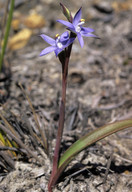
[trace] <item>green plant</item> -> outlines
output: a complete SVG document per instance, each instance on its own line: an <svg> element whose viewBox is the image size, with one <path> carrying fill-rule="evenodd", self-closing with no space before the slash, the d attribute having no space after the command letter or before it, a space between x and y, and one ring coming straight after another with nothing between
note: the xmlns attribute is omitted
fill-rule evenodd
<svg viewBox="0 0 132 192"><path fill-rule="evenodd" d="M56 144L53 159L53 166L52 171L49 182L48 187L49 192L52 192L52 188L54 187L57 182L58 179L66 167L75 156L76 155L81 151L90 145L116 132L132 126L132 119L121 121L106 125L82 137L77 141L68 149L64 152L64 153L60 158L60 146L63 133L64 124L65 112L66 94L66 90L68 71L68 67L73 43L77 36L77 38L82 48L84 44L83 37L83 36L99 38L93 34L92 33L94 30L90 28L83 27L82 25L84 24L85 20L80 18L82 13L80 8L76 14L73 19L69 10L62 4L60 4L64 14L66 17L68 21L58 20L58 22L68 27L69 32L70 30L70 36L67 31L65 32L61 35L60 36L57 34L55 39L43 34L41 36L47 43L51 45L51 46L44 49L40 54L40 56L42 56L54 51L56 55L59 59L62 65L62 95L60 107L60 112L58 130L56 140Z"/></svg>

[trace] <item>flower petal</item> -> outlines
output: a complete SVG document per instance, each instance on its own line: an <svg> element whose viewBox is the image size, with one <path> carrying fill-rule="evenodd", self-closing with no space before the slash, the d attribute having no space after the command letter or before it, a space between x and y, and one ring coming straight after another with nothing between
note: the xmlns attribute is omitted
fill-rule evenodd
<svg viewBox="0 0 132 192"><path fill-rule="evenodd" d="M67 47L72 43L74 43L72 42L76 39L74 38L69 38L69 39L63 47L63 49Z"/></svg>
<svg viewBox="0 0 132 192"><path fill-rule="evenodd" d="M56 21L70 28L73 28L73 24L67 21L62 20L58 20Z"/></svg>
<svg viewBox="0 0 132 192"><path fill-rule="evenodd" d="M62 51L72 43L74 43L72 42L76 39L74 38L69 38L69 40L64 42L63 43L63 47L61 49L57 48L54 52L55 52L56 56L58 56L58 54Z"/></svg>
<svg viewBox="0 0 132 192"><path fill-rule="evenodd" d="M65 31L60 37L60 42L68 40L69 36L69 35L68 31Z"/></svg>
<svg viewBox="0 0 132 192"><path fill-rule="evenodd" d="M88 34L82 34L82 36L91 37L99 38L95 35L90 33L86 33Z"/></svg>
<svg viewBox="0 0 132 192"><path fill-rule="evenodd" d="M47 54L51 52L56 50L58 48L54 46L49 46L51 47L48 47L41 51L40 56L46 55Z"/></svg>
<svg viewBox="0 0 132 192"><path fill-rule="evenodd" d="M94 32L94 29L85 27L81 27L81 32L85 33L89 33Z"/></svg>
<svg viewBox="0 0 132 192"><path fill-rule="evenodd" d="M57 57L60 52L64 50L62 49L57 49L54 51L56 56Z"/></svg>
<svg viewBox="0 0 132 192"><path fill-rule="evenodd" d="M84 43L83 38L80 33L77 33L77 35L79 42L82 48L84 45Z"/></svg>
<svg viewBox="0 0 132 192"><path fill-rule="evenodd" d="M73 22L74 27L75 26L80 22L82 14L82 10L81 12L82 6L77 12L74 17Z"/></svg>
<svg viewBox="0 0 132 192"><path fill-rule="evenodd" d="M76 31L74 27L72 28L66 28L69 30L75 33L76 35Z"/></svg>
<svg viewBox="0 0 132 192"><path fill-rule="evenodd" d="M46 35L42 34L40 36L42 37L44 41L45 41L49 44L53 46L55 46L55 40L52 38Z"/></svg>

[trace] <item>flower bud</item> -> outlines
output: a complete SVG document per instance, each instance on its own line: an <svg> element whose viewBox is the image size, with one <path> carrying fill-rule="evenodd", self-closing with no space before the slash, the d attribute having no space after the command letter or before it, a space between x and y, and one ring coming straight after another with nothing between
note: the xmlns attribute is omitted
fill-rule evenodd
<svg viewBox="0 0 132 192"><path fill-rule="evenodd" d="M60 4L60 5L62 9L63 14L64 14L68 21L72 23L72 17L71 13L68 8L61 3Z"/></svg>

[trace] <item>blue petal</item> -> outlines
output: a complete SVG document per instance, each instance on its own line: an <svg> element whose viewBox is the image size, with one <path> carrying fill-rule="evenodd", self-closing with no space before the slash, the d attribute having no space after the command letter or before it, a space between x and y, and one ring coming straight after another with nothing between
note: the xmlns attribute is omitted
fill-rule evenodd
<svg viewBox="0 0 132 192"><path fill-rule="evenodd" d="M54 52L55 52L56 56L58 56L58 54L62 51L72 43L74 43L72 42L76 39L75 38L71 38L65 43L67 44L64 44L62 49L57 48Z"/></svg>
<svg viewBox="0 0 132 192"><path fill-rule="evenodd" d="M95 35L90 33L86 34L82 34L81 32L82 36L90 37L94 37L99 38Z"/></svg>
<svg viewBox="0 0 132 192"><path fill-rule="evenodd" d="M65 41L69 39L69 35L68 31L64 32L60 37L60 42Z"/></svg>
<svg viewBox="0 0 132 192"><path fill-rule="evenodd" d="M46 35L42 34L40 36L42 37L44 41L45 41L49 44L53 46L55 46L55 40L52 38Z"/></svg>
<svg viewBox="0 0 132 192"><path fill-rule="evenodd" d="M84 45L84 43L83 38L80 33L77 33L77 35L79 42L82 48Z"/></svg>
<svg viewBox="0 0 132 192"><path fill-rule="evenodd" d="M74 42L75 38L70 38L68 42L69 46L72 42L73 44L73 40Z"/></svg>
<svg viewBox="0 0 132 192"><path fill-rule="evenodd" d="M76 33L76 31L74 27L73 28L69 28L67 29L73 32Z"/></svg>
<svg viewBox="0 0 132 192"><path fill-rule="evenodd" d="M69 39L63 47L63 49L67 47L72 43L74 43L72 42L76 39L74 38L69 38Z"/></svg>
<svg viewBox="0 0 132 192"><path fill-rule="evenodd" d="M77 12L75 16L74 15L73 24L75 26L80 22L82 14L81 8L82 9L81 7Z"/></svg>
<svg viewBox="0 0 132 192"><path fill-rule="evenodd" d="M84 33L89 33L94 32L94 29L85 27L81 27L81 32Z"/></svg>
<svg viewBox="0 0 132 192"><path fill-rule="evenodd" d="M58 20L56 21L70 28L73 28L73 24L67 21L62 20Z"/></svg>
<svg viewBox="0 0 132 192"><path fill-rule="evenodd" d="M51 47L48 47L41 51L40 56L43 56L51 52L56 50L58 48L54 46L49 46Z"/></svg>
<svg viewBox="0 0 132 192"><path fill-rule="evenodd" d="M56 56L57 57L60 52L64 50L62 49L57 49L54 51Z"/></svg>

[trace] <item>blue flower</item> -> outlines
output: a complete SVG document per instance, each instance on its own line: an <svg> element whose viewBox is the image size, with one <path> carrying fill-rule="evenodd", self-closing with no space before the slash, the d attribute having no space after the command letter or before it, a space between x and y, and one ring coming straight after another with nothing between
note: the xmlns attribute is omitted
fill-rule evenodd
<svg viewBox="0 0 132 192"><path fill-rule="evenodd" d="M71 23L67 21L62 20L58 20L56 21L68 27L69 30L77 34L78 39L81 46L82 48L84 44L84 41L82 36L91 37L98 37L95 35L90 33L94 31L94 29L83 27L82 26L85 22L85 20L83 19L81 19L82 14L81 7L75 15L72 23Z"/></svg>
<svg viewBox="0 0 132 192"><path fill-rule="evenodd" d="M53 51L54 51L56 56L58 56L58 54L62 51L72 43L73 43L73 42L75 38L69 38L69 34L67 30L66 32L65 32L60 36L58 33L55 38L55 39L52 38L46 35L42 34L40 35L43 39L45 41L49 44L52 45L48 47L41 51L40 56L46 55L47 54Z"/></svg>

